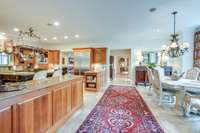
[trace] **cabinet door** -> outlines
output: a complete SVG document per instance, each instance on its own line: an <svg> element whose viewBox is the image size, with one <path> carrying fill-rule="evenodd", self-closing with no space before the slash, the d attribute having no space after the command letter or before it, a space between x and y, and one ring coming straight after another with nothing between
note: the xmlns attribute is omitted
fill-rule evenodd
<svg viewBox="0 0 200 133"><path fill-rule="evenodd" d="M81 80L76 80L72 81L72 91L71 89L72 96L72 100L71 98L72 102L72 109L76 108L77 107L83 103L83 81Z"/></svg>
<svg viewBox="0 0 200 133"><path fill-rule="evenodd" d="M72 83L68 82L65 84L60 86L56 89L53 92L53 120L54 124L56 122L64 116L68 114L66 113L69 113L71 109L71 84Z"/></svg>
<svg viewBox="0 0 200 133"><path fill-rule="evenodd" d="M0 109L0 132L3 133L12 133L12 111L10 106L2 109Z"/></svg>
<svg viewBox="0 0 200 133"><path fill-rule="evenodd" d="M99 64L106 64L106 48L95 48L94 51L94 63Z"/></svg>
<svg viewBox="0 0 200 133"><path fill-rule="evenodd" d="M76 81L72 81L72 85L71 96L72 96L71 100L71 104L72 110L77 106L78 102L77 100L78 100L77 90L77 86Z"/></svg>
<svg viewBox="0 0 200 133"><path fill-rule="evenodd" d="M51 93L47 93L47 94L42 95L29 100L25 101L21 103L18 103L19 125L19 132L22 133L42 133L48 130L52 125L52 98Z"/></svg>
<svg viewBox="0 0 200 133"><path fill-rule="evenodd" d="M77 83L77 92L78 94L77 93L78 97L78 106L83 104L83 80L78 80Z"/></svg>
<svg viewBox="0 0 200 133"><path fill-rule="evenodd" d="M54 55L53 53L54 57L54 64L59 64L60 60L60 52L58 51L54 51Z"/></svg>
<svg viewBox="0 0 200 133"><path fill-rule="evenodd" d="M48 64L53 64L54 62L53 52L49 51L48 54Z"/></svg>
<svg viewBox="0 0 200 133"><path fill-rule="evenodd" d="M144 82L145 80L145 75L143 71L136 71L136 78L137 82Z"/></svg>

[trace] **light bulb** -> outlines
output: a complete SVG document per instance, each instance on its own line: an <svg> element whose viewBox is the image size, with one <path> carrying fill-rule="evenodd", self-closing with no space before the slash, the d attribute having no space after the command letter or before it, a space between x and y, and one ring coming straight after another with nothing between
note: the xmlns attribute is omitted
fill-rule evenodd
<svg viewBox="0 0 200 133"><path fill-rule="evenodd" d="M170 46L170 48L176 48L178 46L176 42L173 42Z"/></svg>
<svg viewBox="0 0 200 133"><path fill-rule="evenodd" d="M162 45L161 49L164 50L168 47L166 45Z"/></svg>
<svg viewBox="0 0 200 133"><path fill-rule="evenodd" d="M64 36L64 39L68 39L69 37L68 36Z"/></svg>
<svg viewBox="0 0 200 133"><path fill-rule="evenodd" d="M55 26L60 26L60 23L57 21L56 21L52 24Z"/></svg>
<svg viewBox="0 0 200 133"><path fill-rule="evenodd" d="M57 37L54 37L51 39L56 40L57 40Z"/></svg>
<svg viewBox="0 0 200 133"><path fill-rule="evenodd" d="M13 31L18 32L19 32L19 29L15 27L14 29L13 27Z"/></svg>
<svg viewBox="0 0 200 133"><path fill-rule="evenodd" d="M77 35L76 33L75 38L79 38L80 37L78 33Z"/></svg>

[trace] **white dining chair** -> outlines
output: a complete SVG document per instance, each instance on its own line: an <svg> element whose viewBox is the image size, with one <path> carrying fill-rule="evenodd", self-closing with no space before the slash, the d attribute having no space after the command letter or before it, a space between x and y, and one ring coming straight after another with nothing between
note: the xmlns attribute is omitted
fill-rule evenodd
<svg viewBox="0 0 200 133"><path fill-rule="evenodd" d="M196 92L187 91L185 94L183 105L183 108L184 116L189 116L190 112L197 112L195 113L199 112L200 114L200 92L196 93Z"/></svg>
<svg viewBox="0 0 200 133"><path fill-rule="evenodd" d="M47 77L47 71L38 71L40 72L36 72L33 78L33 80L40 80L48 78Z"/></svg>
<svg viewBox="0 0 200 133"><path fill-rule="evenodd" d="M196 67L194 67L188 70L187 71L185 77L185 79L198 80L199 74L200 73L200 69Z"/></svg>
<svg viewBox="0 0 200 133"><path fill-rule="evenodd" d="M153 91L159 98L159 105L163 105L161 104L165 101L163 100L167 100L165 98L167 97L168 102L174 103L175 100L173 99L175 99L177 90L176 90L172 88L167 88L162 86L160 75L159 71L155 69L153 69L152 72L154 78L153 79L153 83L152 85Z"/></svg>
<svg viewBox="0 0 200 133"><path fill-rule="evenodd" d="M62 69L61 69L54 71L53 76L54 77L62 76Z"/></svg>
<svg viewBox="0 0 200 133"><path fill-rule="evenodd" d="M154 79L152 72L152 68L151 70L148 66L147 68L146 66L147 72L149 83L149 90L148 95L151 95L152 93L153 81L153 77Z"/></svg>

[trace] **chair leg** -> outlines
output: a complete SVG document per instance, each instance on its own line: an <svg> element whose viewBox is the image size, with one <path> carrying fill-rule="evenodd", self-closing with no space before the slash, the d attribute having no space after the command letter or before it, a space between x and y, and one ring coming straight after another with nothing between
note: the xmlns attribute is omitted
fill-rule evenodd
<svg viewBox="0 0 200 133"><path fill-rule="evenodd" d="M150 84L149 89L148 96L151 96L152 94L152 86Z"/></svg>
<svg viewBox="0 0 200 133"><path fill-rule="evenodd" d="M187 107L183 109L184 116L188 117L191 110L191 105L187 105L189 106L185 106Z"/></svg>
<svg viewBox="0 0 200 133"><path fill-rule="evenodd" d="M191 98L187 96L185 96L183 106L182 105L183 109L183 115L185 116L189 116L189 114L191 110Z"/></svg>
<svg viewBox="0 0 200 133"><path fill-rule="evenodd" d="M161 93L159 101L159 106L163 105L162 104L163 97Z"/></svg>

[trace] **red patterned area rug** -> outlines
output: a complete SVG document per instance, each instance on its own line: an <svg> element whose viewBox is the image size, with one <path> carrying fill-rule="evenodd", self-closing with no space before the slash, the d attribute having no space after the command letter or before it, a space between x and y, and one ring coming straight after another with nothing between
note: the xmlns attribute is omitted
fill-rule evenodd
<svg viewBox="0 0 200 133"><path fill-rule="evenodd" d="M77 133L164 133L164 132L158 123L150 110L138 92L134 87L111 85L106 91L98 103L85 120L76 132Z"/></svg>

